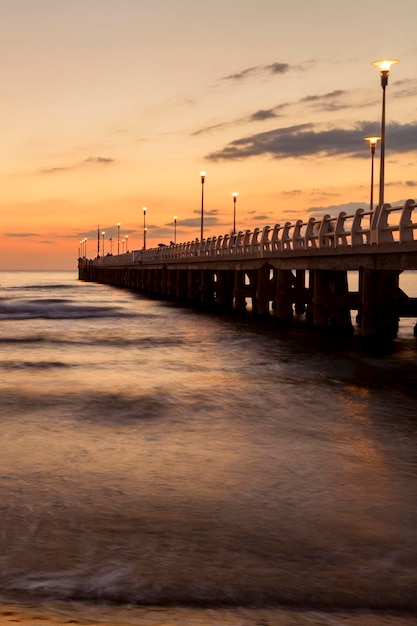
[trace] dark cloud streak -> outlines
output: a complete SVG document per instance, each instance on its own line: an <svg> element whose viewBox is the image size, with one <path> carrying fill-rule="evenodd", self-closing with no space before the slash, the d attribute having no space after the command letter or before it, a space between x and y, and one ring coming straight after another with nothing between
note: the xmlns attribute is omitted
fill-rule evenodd
<svg viewBox="0 0 417 626"><path fill-rule="evenodd" d="M358 158L367 158L369 153L363 140L368 134L375 133L375 124L363 121L351 129L336 128L332 129L316 129L313 124L304 124L283 128L268 131L232 141L223 148L206 156L211 161L228 160L236 160L258 156L271 156L277 159L310 157L314 155L327 157L337 155ZM410 124L391 123L387 132L387 137L391 151L403 153L417 150L417 122Z"/></svg>
<svg viewBox="0 0 417 626"><path fill-rule="evenodd" d="M70 171L77 170L83 167L93 164L101 166L103 165L106 166L114 163L114 159L105 157L96 157L90 156L80 163L75 164L67 166L60 166L45 168L40 171L43 174L53 174L62 173Z"/></svg>
<svg viewBox="0 0 417 626"><path fill-rule="evenodd" d="M239 72L226 76L221 79L223 81L241 81L251 76L265 73L275 75L280 74L284 74L291 70L291 69L295 69L295 66L290 66L289 64L280 62L276 62L268 65L263 65L250 67L243 70Z"/></svg>

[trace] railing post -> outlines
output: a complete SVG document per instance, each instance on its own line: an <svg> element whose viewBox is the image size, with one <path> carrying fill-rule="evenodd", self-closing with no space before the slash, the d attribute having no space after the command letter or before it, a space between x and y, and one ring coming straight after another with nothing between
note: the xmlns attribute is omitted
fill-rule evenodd
<svg viewBox="0 0 417 626"><path fill-rule="evenodd" d="M400 218L399 225L399 242L401 243L414 240L413 226L412 219L412 215L415 208L415 201L411 199L408 199L405 204L402 211Z"/></svg>

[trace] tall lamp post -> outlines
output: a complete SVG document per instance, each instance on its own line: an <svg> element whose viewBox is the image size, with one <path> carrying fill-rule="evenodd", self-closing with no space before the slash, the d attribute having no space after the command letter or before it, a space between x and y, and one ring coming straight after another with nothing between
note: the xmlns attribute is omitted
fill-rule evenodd
<svg viewBox="0 0 417 626"><path fill-rule="evenodd" d="M371 155L371 175L370 198L370 211L372 212L374 207L373 206L373 200L374 178L374 158L377 142L382 138L378 136L372 136L370 137L366 137L364 141L368 141L370 147Z"/></svg>
<svg viewBox="0 0 417 626"><path fill-rule="evenodd" d="M103 258L105 256L105 252L104 239L105 231L102 231L102 254Z"/></svg>
<svg viewBox="0 0 417 626"><path fill-rule="evenodd" d="M120 227L121 225L119 221L117 224L117 253L119 256L120 252Z"/></svg>
<svg viewBox="0 0 417 626"><path fill-rule="evenodd" d="M237 234L236 233L236 204L238 193L239 192L234 192L232 193L233 199L233 235Z"/></svg>
<svg viewBox="0 0 417 626"><path fill-rule="evenodd" d="M379 199L378 206L373 218L372 223L376 227L380 212L384 203L385 165L385 113L386 89L388 82L389 73L391 65L398 63L398 60L380 60L372 63L372 65L379 67L380 71L382 92L382 107L381 130L380 157L380 169L379 192Z"/></svg>
<svg viewBox="0 0 417 626"><path fill-rule="evenodd" d="M201 221L200 238L201 242L203 240L204 224L204 187L206 172L201 170L200 174L201 180Z"/></svg>
<svg viewBox="0 0 417 626"><path fill-rule="evenodd" d="M143 207L143 250L146 250L146 230L147 232L146 225L146 215L147 207Z"/></svg>
<svg viewBox="0 0 417 626"><path fill-rule="evenodd" d="M174 244L176 244L176 237L177 221L177 216L174 216Z"/></svg>
<svg viewBox="0 0 417 626"><path fill-rule="evenodd" d="M128 236L126 233L125 237L126 245L126 254L128 251Z"/></svg>

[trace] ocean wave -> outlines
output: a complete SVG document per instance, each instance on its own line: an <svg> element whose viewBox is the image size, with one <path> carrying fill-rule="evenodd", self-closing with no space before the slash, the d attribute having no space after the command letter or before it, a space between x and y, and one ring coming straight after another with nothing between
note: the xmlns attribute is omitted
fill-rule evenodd
<svg viewBox="0 0 417 626"><path fill-rule="evenodd" d="M73 290L75 285L69 284L52 284L48 283L46 284L28 284L26 285L8 286L4 288L8 291L28 291L49 290L47 291L54 290Z"/></svg>
<svg viewBox="0 0 417 626"><path fill-rule="evenodd" d="M42 302L31 303L26 302L23 304L17 304L7 305L3 304L0 308L0 320L5 320L9 321L14 320L39 319L71 319L102 318L115 317L122 318L137 317L136 314L124 310L118 307L102 306L83 306L75 305L57 306L43 305Z"/></svg>
<svg viewBox="0 0 417 626"><path fill-rule="evenodd" d="M289 607L301 610L353 611L372 610L376 611L414 613L417 605L411 594L402 598L386 598L377 595L366 598L359 594L359 598L352 593L347 592L340 595L329 593L316 593L314 589L307 587L302 591L284 587L273 589L269 583L248 585L237 580L223 584L206 581L204 575L186 583L173 577L171 581L160 582L138 576L132 567L114 564L114 566L96 570L88 573L78 568L60 572L47 572L18 576L6 586L6 594L24 594L24 598L72 601L84 601L120 605L135 605L159 607L166 606L209 608L215 609L245 607L258 608Z"/></svg>
<svg viewBox="0 0 417 626"><path fill-rule="evenodd" d="M42 370L54 368L72 367L75 365L58 361L4 361L0 363L0 369L9 370L41 369Z"/></svg>

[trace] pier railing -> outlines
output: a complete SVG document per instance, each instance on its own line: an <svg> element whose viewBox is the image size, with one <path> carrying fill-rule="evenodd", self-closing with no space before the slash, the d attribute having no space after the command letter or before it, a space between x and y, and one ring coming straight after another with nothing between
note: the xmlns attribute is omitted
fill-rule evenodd
<svg viewBox="0 0 417 626"><path fill-rule="evenodd" d="M239 258L245 259L254 257L259 258L302 251L307 251L312 254L319 253L324 249L336 249L359 248L365 246L378 246L389 243L403 243L417 241L417 203L410 198L404 205L393 207L389 204L384 204L375 222L376 214L372 211L359 208L352 215L342 211L337 216L325 215L319 218L311 217L306 221L300 220L233 233L210 237L201 241L196 240L101 258L95 261L101 265L121 265L140 262L147 263L173 262L188 259L215 259L220 257Z"/></svg>

